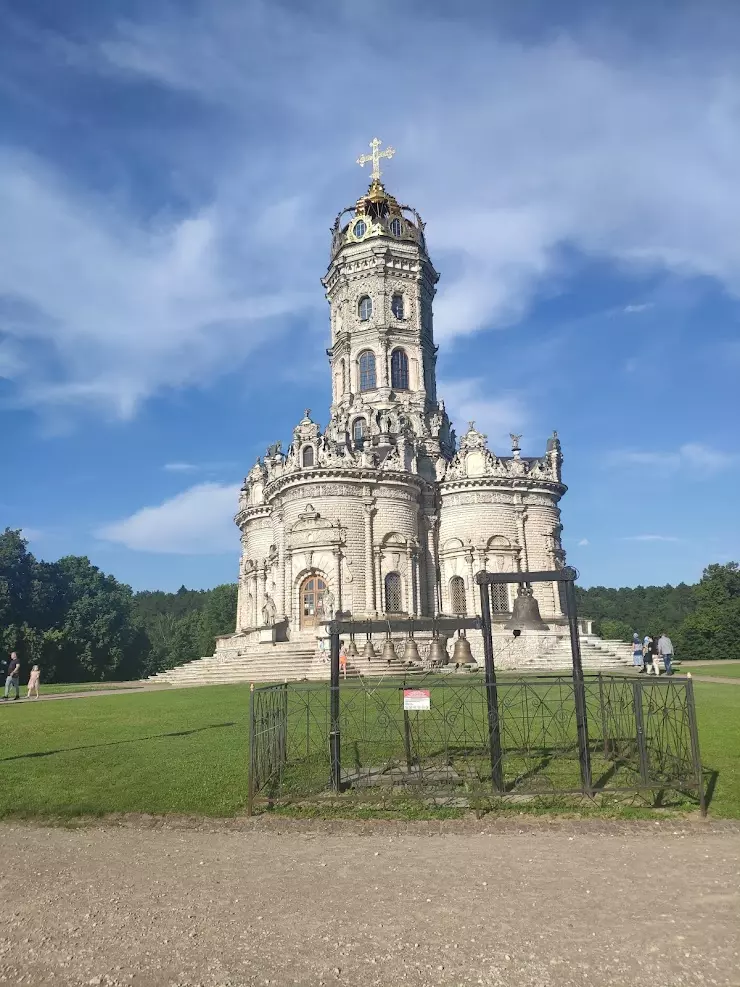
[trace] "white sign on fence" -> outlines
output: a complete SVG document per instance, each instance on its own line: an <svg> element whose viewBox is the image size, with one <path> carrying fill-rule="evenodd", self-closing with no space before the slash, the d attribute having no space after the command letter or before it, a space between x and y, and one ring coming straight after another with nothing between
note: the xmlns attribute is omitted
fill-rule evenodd
<svg viewBox="0 0 740 987"><path fill-rule="evenodd" d="M430 699L430 690L426 689L403 689L403 707L405 711L429 711L431 706Z"/></svg>

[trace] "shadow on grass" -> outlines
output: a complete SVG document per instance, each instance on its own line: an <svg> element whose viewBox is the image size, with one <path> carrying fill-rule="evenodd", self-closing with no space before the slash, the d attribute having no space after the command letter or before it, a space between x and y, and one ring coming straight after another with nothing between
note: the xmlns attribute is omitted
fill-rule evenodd
<svg viewBox="0 0 740 987"><path fill-rule="evenodd" d="M62 753L109 747L160 739L189 736L211 730L236 726L235 720L223 723L215 724L194 729L166 733L90 745L21 754L0 758L0 763L23 759L40 758Z"/></svg>
<svg viewBox="0 0 740 987"><path fill-rule="evenodd" d="M715 792L716 786L719 776L719 771L705 768L703 771L703 777L706 781L705 796L705 802L707 809L710 807Z"/></svg>

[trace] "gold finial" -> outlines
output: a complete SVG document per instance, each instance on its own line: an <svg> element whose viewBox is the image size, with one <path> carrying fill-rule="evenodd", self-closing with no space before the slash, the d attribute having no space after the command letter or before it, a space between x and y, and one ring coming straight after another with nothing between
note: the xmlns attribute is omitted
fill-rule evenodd
<svg viewBox="0 0 740 987"><path fill-rule="evenodd" d="M366 162L372 162L372 166L371 180L374 182L380 180L381 173L380 168L380 158L392 158L395 153L395 148L389 147L380 152L381 141L376 137L371 141L369 146L372 148L372 153L361 155L356 161L362 168Z"/></svg>

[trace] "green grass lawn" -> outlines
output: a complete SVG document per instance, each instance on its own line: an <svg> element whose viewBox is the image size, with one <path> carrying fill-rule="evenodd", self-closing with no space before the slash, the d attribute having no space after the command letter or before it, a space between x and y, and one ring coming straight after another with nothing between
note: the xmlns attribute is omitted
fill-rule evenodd
<svg viewBox="0 0 740 987"><path fill-rule="evenodd" d="M50 695L94 691L113 691L122 689L127 690L142 688L141 684L137 681L129 682L97 682L75 683L53 683L40 685L40 695ZM25 697L25 687L22 687L21 695Z"/></svg>
<svg viewBox="0 0 740 987"><path fill-rule="evenodd" d="M0 708L0 816L72 817L77 815L128 812L160 814L179 813L231 816L245 811L247 790L248 686L237 685L123 694L61 702L3 704ZM718 773L710 809L711 815L740 818L740 688L696 682L696 690L702 757L705 767Z"/></svg>
<svg viewBox="0 0 740 987"><path fill-rule="evenodd" d="M708 664L695 667L690 663L686 662L681 669L682 674L690 672L693 677L709 677L736 678L740 679L740 663L726 664L719 664L714 667Z"/></svg>

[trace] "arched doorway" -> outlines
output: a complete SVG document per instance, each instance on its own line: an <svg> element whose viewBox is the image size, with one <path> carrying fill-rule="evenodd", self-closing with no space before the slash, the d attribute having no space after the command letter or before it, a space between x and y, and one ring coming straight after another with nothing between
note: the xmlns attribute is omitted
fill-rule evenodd
<svg viewBox="0 0 740 987"><path fill-rule="evenodd" d="M315 627L324 617L324 599L327 589L326 583L322 577L317 575L310 575L303 580L300 589L300 625L302 629Z"/></svg>

